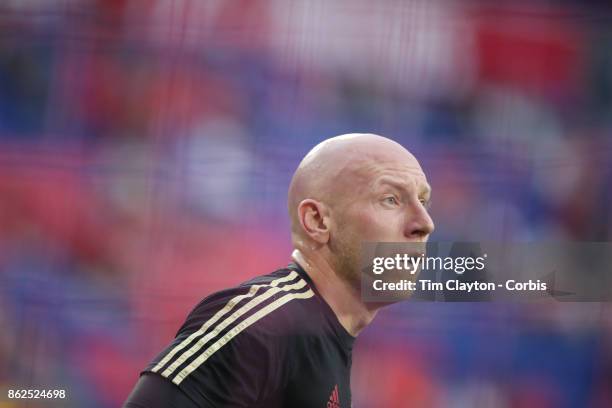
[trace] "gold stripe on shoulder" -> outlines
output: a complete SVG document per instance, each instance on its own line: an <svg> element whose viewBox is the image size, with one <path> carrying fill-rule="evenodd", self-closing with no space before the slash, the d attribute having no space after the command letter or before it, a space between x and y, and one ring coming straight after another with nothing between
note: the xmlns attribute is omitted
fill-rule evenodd
<svg viewBox="0 0 612 408"><path fill-rule="evenodd" d="M306 299L314 296L314 292L309 288L306 292L292 293L286 294L255 313L243 321L210 346L193 361L181 371L176 376L172 381L178 385L191 373L194 371L217 351L230 341L241 332L259 320L290 301L296 299Z"/></svg>
<svg viewBox="0 0 612 408"><path fill-rule="evenodd" d="M274 280L268 284L264 285L252 285L246 294L237 296L228 301L226 305L201 326L199 330L197 330L176 346L151 370L156 373L173 358L176 354L182 350L197 337L202 335L214 324L226 314L230 312L241 300L255 296L259 289L267 287L276 287L281 283L293 280L298 276L297 272L293 271L286 276Z"/></svg>
<svg viewBox="0 0 612 408"><path fill-rule="evenodd" d="M281 287L274 287L255 297L217 325L214 329L210 331L203 337L198 340L189 350L185 351L165 370L161 373L164 377L168 377L181 365L190 357L199 351L212 339L218 336L220 332L239 319L245 314L252 309L277 293L282 292L287 292L291 290L300 289L306 286L307 282L301 279L295 283Z"/></svg>

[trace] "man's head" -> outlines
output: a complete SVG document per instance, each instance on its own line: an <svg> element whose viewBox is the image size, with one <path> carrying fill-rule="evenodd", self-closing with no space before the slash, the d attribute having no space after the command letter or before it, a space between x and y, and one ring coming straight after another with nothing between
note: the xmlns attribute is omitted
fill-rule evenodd
<svg viewBox="0 0 612 408"><path fill-rule="evenodd" d="M325 259L337 274L352 285L359 285L359 274L360 250L362 242L425 242L435 227L426 209L431 190L424 173L415 157L398 143L378 135L368 134L347 134L328 139L313 148L304 158L295 172L289 189L288 202L293 245L308 257L316 256Z"/></svg>

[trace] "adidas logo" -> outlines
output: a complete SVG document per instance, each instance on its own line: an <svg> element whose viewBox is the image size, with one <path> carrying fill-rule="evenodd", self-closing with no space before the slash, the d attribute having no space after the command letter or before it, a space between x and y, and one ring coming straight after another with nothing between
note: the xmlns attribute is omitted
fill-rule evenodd
<svg viewBox="0 0 612 408"><path fill-rule="evenodd" d="M326 408L341 408L340 403L339 396L338 385L335 385L334 389L333 389L328 402Z"/></svg>

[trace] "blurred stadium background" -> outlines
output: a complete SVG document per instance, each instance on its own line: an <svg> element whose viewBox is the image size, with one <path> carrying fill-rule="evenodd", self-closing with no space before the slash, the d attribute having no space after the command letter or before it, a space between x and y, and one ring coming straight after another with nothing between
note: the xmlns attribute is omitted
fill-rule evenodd
<svg viewBox="0 0 612 408"><path fill-rule="evenodd" d="M288 263L290 248L285 197L290 176L302 156L316 143L335 134L358 131L381 133L402 142L420 158L434 189L432 214L437 225L434 240L609 241L612 237L612 9L603 1L532 1L528 2L308 0L283 1L5 0L0 5L0 388L64 388L70 397L58 406L98 408L119 406L135 383L140 369L171 339L185 315L204 295ZM354 407L612 407L612 307L598 303L567 304L407 303L386 309L357 342L354 358L353 385ZM0 407L45 407L46 401L9 401L1 395Z"/></svg>

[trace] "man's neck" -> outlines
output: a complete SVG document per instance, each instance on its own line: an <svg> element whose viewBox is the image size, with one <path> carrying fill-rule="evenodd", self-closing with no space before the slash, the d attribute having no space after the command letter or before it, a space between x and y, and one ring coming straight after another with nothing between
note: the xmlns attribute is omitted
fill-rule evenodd
<svg viewBox="0 0 612 408"><path fill-rule="evenodd" d="M328 262L322 257L315 254L306 255L296 248L292 254L292 258L303 268L312 280L317 290L335 314L342 326L346 329L348 333L355 337L373 320L377 312L380 307L366 304L362 301L359 290L353 287L336 273Z"/></svg>

